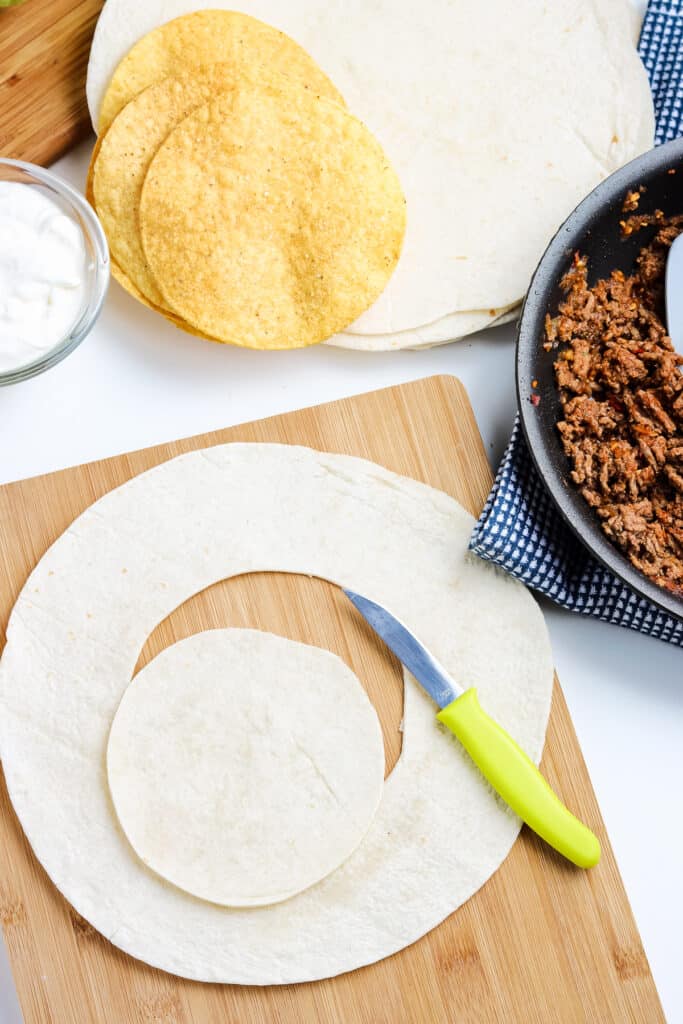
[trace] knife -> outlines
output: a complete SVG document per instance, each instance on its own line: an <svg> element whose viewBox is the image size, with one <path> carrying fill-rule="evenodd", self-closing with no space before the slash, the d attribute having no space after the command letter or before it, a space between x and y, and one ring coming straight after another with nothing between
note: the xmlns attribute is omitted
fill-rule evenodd
<svg viewBox="0 0 683 1024"><path fill-rule="evenodd" d="M514 812L535 832L552 847L578 867L587 868L594 866L600 859L600 844L593 832L570 812L557 796L529 757L504 729L481 709L475 688L462 689L407 627L382 606L348 589L344 593L370 625L441 709L436 716L457 738L490 784Z"/></svg>

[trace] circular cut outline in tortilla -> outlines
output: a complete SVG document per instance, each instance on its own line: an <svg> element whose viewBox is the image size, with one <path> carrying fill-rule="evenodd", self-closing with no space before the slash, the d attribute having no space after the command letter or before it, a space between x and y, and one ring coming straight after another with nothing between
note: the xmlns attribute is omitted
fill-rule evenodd
<svg viewBox="0 0 683 1024"><path fill-rule="evenodd" d="M524 586L467 552L473 519L448 495L358 458L281 445L226 444L186 454L149 470L104 496L79 516L40 560L15 604L0 665L0 750L10 797L33 851L58 889L91 925L126 953L172 973L202 981L266 985L310 981L343 973L386 957L419 939L468 899L501 864L519 832L520 821L498 800L455 739L435 720L436 707L405 673L403 752L385 784L379 808L363 842L340 868L312 888L272 907L229 909L202 902L162 882L136 859L116 820L106 784L105 752L111 722L149 634L179 605L214 582L246 573L273 570L319 577L350 587L387 606L416 632L460 684L477 686L482 704L538 762L553 692L550 643L540 610Z"/></svg>
<svg viewBox="0 0 683 1024"><path fill-rule="evenodd" d="M353 325L353 334L399 334L462 310L499 309L519 301L550 237L578 202L608 174L653 145L653 101L646 74L633 43L633 20L626 0L558 0L544 6L533 0L511 4L503 0L433 0L428 4L376 0L372 5L336 0L321 4L314 0L242 0L241 9L281 29L303 46L339 89L349 108L378 137L400 178L408 203L408 227L401 259L384 293ZM91 110L98 106L104 86L123 54L151 27L194 8L197 0L108 0L95 32L87 79Z"/></svg>
<svg viewBox="0 0 683 1024"><path fill-rule="evenodd" d="M345 861L365 836L380 801L384 778L384 745L377 713L354 672L335 653L258 630L232 628L204 630L169 646L143 668L126 689L113 720L107 746L107 776L116 814L132 847L143 862L163 878L196 897L225 906L263 906L283 901L320 881Z"/></svg>

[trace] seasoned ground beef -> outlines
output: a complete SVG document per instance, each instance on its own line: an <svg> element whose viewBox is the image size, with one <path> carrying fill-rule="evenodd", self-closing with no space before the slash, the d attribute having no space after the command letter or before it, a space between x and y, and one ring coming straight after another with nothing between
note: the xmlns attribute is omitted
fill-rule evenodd
<svg viewBox="0 0 683 1024"><path fill-rule="evenodd" d="M562 283L566 296L556 317L546 319L546 348L559 348L555 369L564 417L558 425L563 445L572 467L571 476L588 503L596 510L606 535L621 548L636 567L658 585L683 595L683 390L682 357L675 352L664 325L664 278L667 254L672 241L683 229L683 216L666 219L659 213L649 216L636 215L624 224L625 235L647 224L659 225L653 240L640 251L635 272L627 277L619 270L588 288L586 260L578 255Z"/></svg>

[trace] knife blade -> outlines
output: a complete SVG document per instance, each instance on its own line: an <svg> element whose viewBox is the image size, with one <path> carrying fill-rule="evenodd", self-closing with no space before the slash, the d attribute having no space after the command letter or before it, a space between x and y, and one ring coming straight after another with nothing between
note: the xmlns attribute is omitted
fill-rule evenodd
<svg viewBox="0 0 683 1024"><path fill-rule="evenodd" d="M554 792L533 762L511 736L482 709L474 687L465 689L457 684L445 669L405 625L383 606L348 589L343 592L378 635L440 708L436 717L456 736L489 783L518 816L547 843L578 867L593 867L600 859L600 844L593 832L570 812Z"/></svg>

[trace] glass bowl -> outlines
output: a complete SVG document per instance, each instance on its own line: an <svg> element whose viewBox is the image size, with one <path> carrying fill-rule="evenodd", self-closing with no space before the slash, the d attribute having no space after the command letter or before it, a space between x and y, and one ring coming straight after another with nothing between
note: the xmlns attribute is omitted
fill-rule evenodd
<svg viewBox="0 0 683 1024"><path fill-rule="evenodd" d="M12 159L0 158L0 181L11 181L35 186L48 195L81 229L86 251L86 272L84 302L80 315L67 334L50 349L31 362L0 373L0 386L12 384L37 376L58 363L78 347L93 327L100 313L109 284L110 268L108 245L101 225L95 213L84 197L58 176L36 165Z"/></svg>

